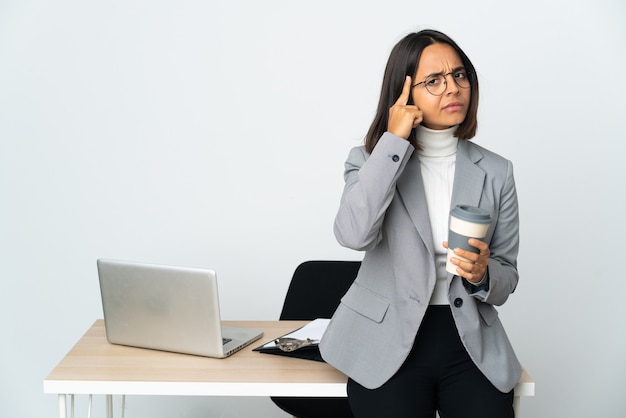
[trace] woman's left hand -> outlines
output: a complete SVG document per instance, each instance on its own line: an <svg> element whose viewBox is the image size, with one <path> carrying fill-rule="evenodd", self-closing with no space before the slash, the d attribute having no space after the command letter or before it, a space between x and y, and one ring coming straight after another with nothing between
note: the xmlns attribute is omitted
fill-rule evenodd
<svg viewBox="0 0 626 418"><path fill-rule="evenodd" d="M457 257L452 257L451 261L457 268L457 274L472 283L477 283L481 282L485 275L489 261L490 251L487 243L471 237L468 242L472 246L478 249L480 253L476 253L458 248L454 249L454 254L471 261L465 261ZM443 246L448 249L448 243L444 241Z"/></svg>

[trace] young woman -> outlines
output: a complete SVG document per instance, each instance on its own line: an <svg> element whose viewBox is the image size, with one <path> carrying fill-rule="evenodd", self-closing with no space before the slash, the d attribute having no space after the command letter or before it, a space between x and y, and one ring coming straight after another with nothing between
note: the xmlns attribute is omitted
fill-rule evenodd
<svg viewBox="0 0 626 418"><path fill-rule="evenodd" d="M477 126L478 84L475 69L466 54L445 34L430 29L407 35L393 48L386 67L378 109L363 146L352 149L345 164L345 186L334 228L339 244L365 253L361 268L354 283L342 300L320 344L322 356L329 363L349 376L348 397L355 417L434 417L437 410L441 418L513 418L513 389L521 374L521 368L494 308L504 303L517 286L518 208L512 165L509 161L469 141L475 135ZM478 253L455 248L456 275L445 271L449 210L459 204L476 206L489 211L492 221L486 237L468 240Z"/></svg>

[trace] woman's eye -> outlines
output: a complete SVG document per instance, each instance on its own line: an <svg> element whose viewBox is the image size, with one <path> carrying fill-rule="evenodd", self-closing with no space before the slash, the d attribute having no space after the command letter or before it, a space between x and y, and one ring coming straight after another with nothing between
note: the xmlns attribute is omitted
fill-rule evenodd
<svg viewBox="0 0 626 418"><path fill-rule="evenodd" d="M457 79L463 79L467 77L467 75L465 71L461 71L454 73L454 77Z"/></svg>
<svg viewBox="0 0 626 418"><path fill-rule="evenodd" d="M440 78L438 77L434 77L426 80L426 84L429 86L436 86L440 84L441 82Z"/></svg>

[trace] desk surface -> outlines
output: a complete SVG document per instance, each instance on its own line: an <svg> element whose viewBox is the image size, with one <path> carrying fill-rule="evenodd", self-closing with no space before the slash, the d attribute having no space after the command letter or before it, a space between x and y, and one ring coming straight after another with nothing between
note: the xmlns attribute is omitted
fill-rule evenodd
<svg viewBox="0 0 626 418"><path fill-rule="evenodd" d="M103 320L97 320L85 334L44 380L44 393L66 394L155 395L242 396L320 396L337 397L346 396L346 376L325 363L254 352L253 348L302 326L309 321L224 321L226 325L263 329L264 337L225 360L136 348L110 344L106 339ZM525 371L515 390L517 396L534 396L534 383Z"/></svg>

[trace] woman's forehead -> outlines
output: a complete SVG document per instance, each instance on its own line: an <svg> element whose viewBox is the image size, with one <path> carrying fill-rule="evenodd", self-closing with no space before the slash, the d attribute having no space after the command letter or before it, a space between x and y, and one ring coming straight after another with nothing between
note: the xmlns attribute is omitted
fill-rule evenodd
<svg viewBox="0 0 626 418"><path fill-rule="evenodd" d="M417 76L426 76L430 74L445 73L463 66L463 63L460 57L453 47L447 44L436 43L426 47L423 51L417 67Z"/></svg>

